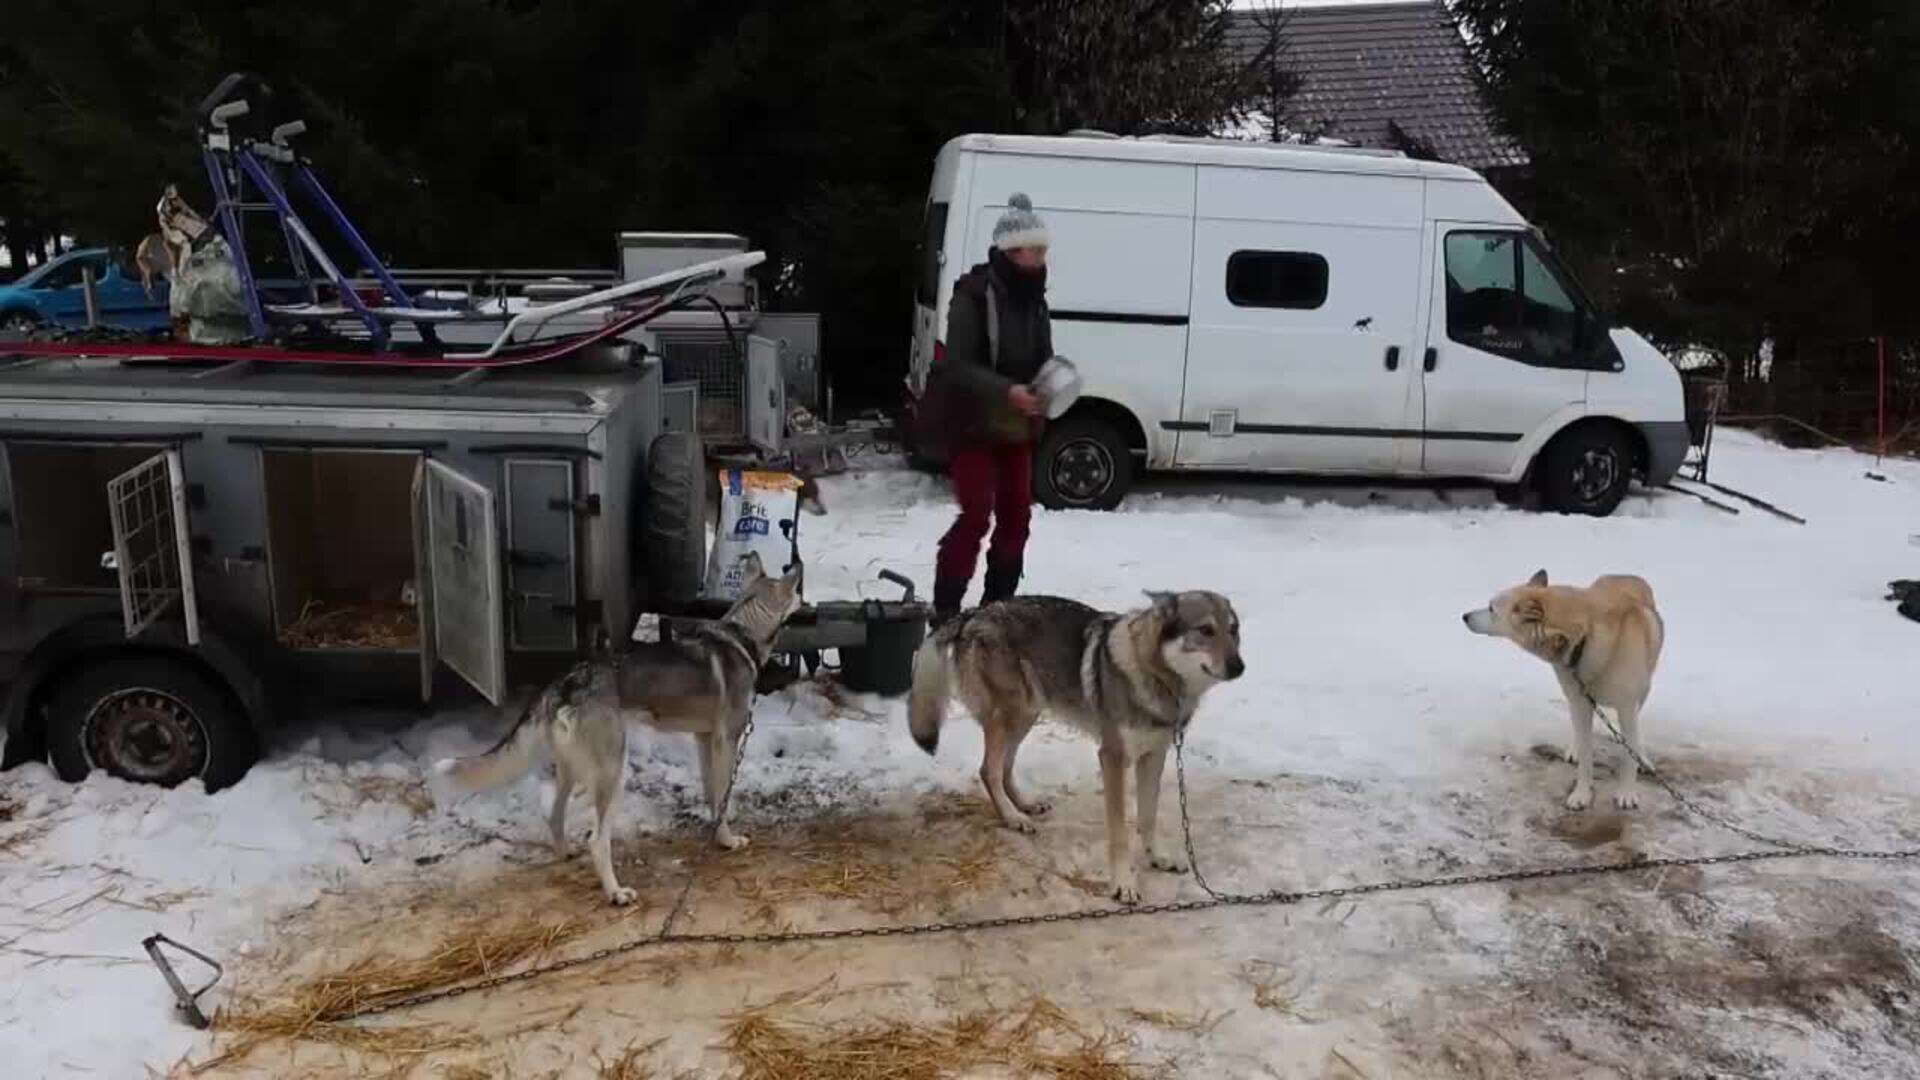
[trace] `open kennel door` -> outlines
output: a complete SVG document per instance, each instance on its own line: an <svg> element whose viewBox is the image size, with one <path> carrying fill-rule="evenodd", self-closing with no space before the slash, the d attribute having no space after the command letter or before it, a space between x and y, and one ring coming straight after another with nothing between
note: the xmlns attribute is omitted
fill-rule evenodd
<svg viewBox="0 0 1920 1080"><path fill-rule="evenodd" d="M438 461L423 459L415 479L416 546L419 571L416 602L420 613L422 698L429 699L436 665L442 661L492 703L501 704L505 688L505 631L497 507L491 490Z"/></svg>
<svg viewBox="0 0 1920 1080"><path fill-rule="evenodd" d="M118 575L126 636L131 640L154 624L178 604L189 644L199 645L200 637L187 522L185 482L180 451L169 448L110 480L107 489L114 549L112 568Z"/></svg>

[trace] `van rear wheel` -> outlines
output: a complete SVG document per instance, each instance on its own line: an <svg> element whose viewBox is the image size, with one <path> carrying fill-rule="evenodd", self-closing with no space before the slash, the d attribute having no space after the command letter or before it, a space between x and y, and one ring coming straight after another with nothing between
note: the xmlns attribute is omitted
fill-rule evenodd
<svg viewBox="0 0 1920 1080"><path fill-rule="evenodd" d="M1590 424L1559 434L1540 457L1540 488L1548 507L1561 513L1600 516L1610 515L1626 495L1632 476L1634 462L1633 449L1624 433L1609 425Z"/></svg>
<svg viewBox="0 0 1920 1080"><path fill-rule="evenodd" d="M1036 454L1034 484L1037 502L1050 509L1112 510L1121 502L1131 485L1134 464L1131 451L1118 429L1096 415L1070 416L1048 428Z"/></svg>

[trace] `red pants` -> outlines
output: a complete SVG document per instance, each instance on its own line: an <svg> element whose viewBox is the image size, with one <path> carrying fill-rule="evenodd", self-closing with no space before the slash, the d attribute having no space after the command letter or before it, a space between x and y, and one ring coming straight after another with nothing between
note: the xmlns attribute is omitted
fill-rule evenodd
<svg viewBox="0 0 1920 1080"><path fill-rule="evenodd" d="M956 447L949 462L949 472L960 511L957 519L939 543L936 567L937 582L957 583L962 590L971 578L991 520L994 531L988 553L989 566L1009 567L1017 574L1028 536L1032 498L1032 445L1024 444Z"/></svg>

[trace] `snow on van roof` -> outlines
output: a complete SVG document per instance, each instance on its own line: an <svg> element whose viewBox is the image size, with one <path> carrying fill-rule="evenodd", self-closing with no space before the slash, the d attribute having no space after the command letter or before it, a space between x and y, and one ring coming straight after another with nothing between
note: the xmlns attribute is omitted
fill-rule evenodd
<svg viewBox="0 0 1920 1080"><path fill-rule="evenodd" d="M1409 158L1398 152L1366 148L1165 135L1117 136L1102 132L1081 131L1062 136L1031 136L976 133L959 136L947 143L948 149L1058 157L1213 164L1246 167L1388 175L1482 182L1480 174L1462 166Z"/></svg>

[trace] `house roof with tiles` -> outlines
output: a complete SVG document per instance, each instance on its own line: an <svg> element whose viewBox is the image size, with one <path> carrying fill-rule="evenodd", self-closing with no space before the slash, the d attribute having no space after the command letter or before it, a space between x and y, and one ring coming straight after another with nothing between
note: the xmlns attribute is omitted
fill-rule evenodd
<svg viewBox="0 0 1920 1080"><path fill-rule="evenodd" d="M1299 91L1288 103L1282 122L1289 129L1369 147L1389 148L1483 170L1521 166L1528 162L1524 150L1497 129L1464 39L1439 0L1414 0L1402 3L1358 4L1284 9L1279 54L1282 67L1303 79ZM1269 43L1264 12L1237 11L1228 41L1238 57L1251 62Z"/></svg>

